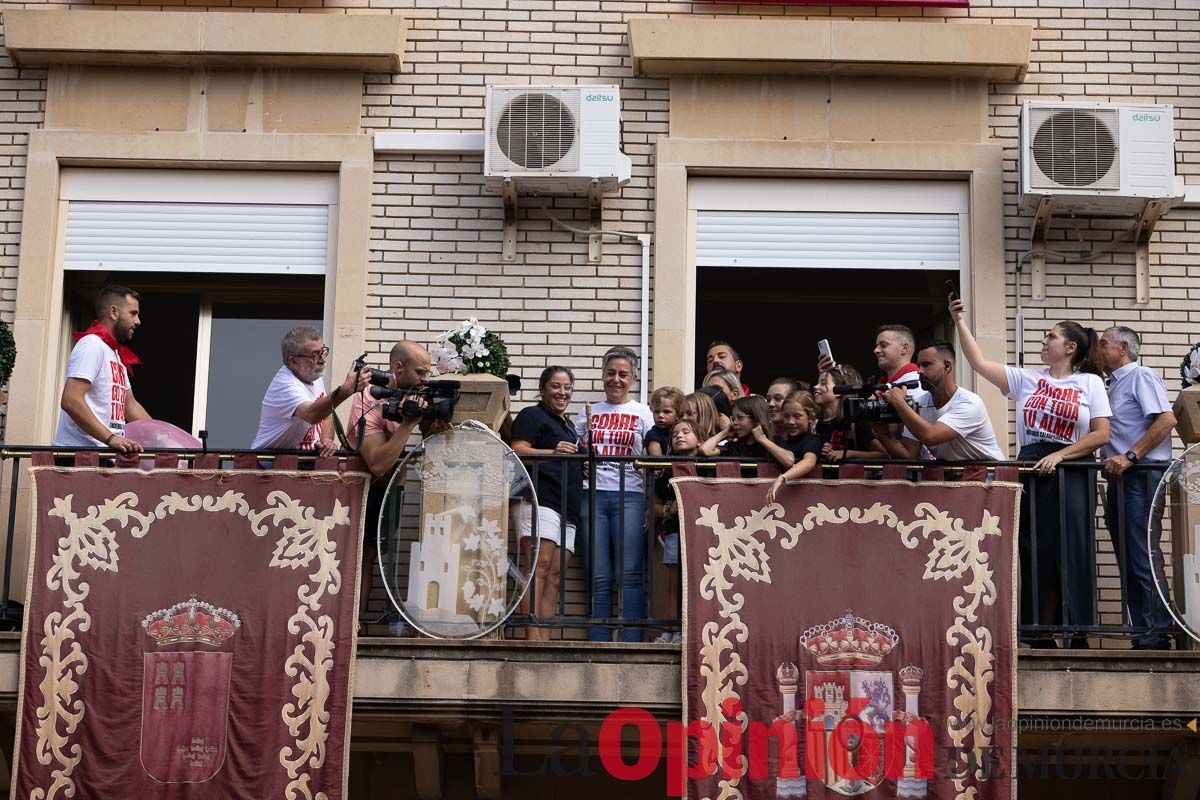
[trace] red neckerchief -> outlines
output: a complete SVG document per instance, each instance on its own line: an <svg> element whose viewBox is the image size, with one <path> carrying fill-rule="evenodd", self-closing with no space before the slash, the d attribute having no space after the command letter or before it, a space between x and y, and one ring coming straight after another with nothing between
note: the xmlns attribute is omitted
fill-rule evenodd
<svg viewBox="0 0 1200 800"><path fill-rule="evenodd" d="M133 375L132 366L143 363L128 346L118 343L114 335L97 320L94 320L90 326L82 332L72 334L76 342L89 335L96 335L109 347L116 351L128 374Z"/></svg>
<svg viewBox="0 0 1200 800"><path fill-rule="evenodd" d="M887 383L895 384L902 377L908 374L913 373L918 371L918 366L914 363L910 362L899 369L897 372L887 379Z"/></svg>

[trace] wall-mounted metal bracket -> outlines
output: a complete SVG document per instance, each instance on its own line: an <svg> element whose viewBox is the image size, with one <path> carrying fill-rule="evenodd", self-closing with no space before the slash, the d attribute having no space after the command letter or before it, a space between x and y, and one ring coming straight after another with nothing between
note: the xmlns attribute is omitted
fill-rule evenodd
<svg viewBox="0 0 1200 800"><path fill-rule="evenodd" d="M1167 211L1167 204L1160 200L1151 200L1147 204L1139 218L1134 234L1135 250L1136 303L1148 303L1150 299L1149 250L1149 239L1159 218Z"/></svg>
<svg viewBox="0 0 1200 800"><path fill-rule="evenodd" d="M1035 301L1042 301L1046 298L1045 283L1045 254L1047 237L1053 212L1053 197L1043 197L1040 201L1031 226L1031 291L1031 299Z"/></svg>
<svg viewBox="0 0 1200 800"><path fill-rule="evenodd" d="M602 227L602 192L599 180L593 178L588 191L589 223L588 258L590 264L600 262L602 254L602 241L603 237L600 231Z"/></svg>
<svg viewBox="0 0 1200 800"><path fill-rule="evenodd" d="M514 261L516 254L516 219L518 206L516 188L511 178L505 178L501 187L501 195L504 208L502 242L502 260L506 262Z"/></svg>

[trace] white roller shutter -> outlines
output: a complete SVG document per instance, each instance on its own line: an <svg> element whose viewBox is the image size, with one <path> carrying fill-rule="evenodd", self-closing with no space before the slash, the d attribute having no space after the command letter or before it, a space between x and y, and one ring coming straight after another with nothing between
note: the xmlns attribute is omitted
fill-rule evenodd
<svg viewBox="0 0 1200 800"><path fill-rule="evenodd" d="M329 244L329 207L318 205L129 202L76 200L69 202L63 266L68 270L127 270L169 272L325 274Z"/></svg>
<svg viewBox="0 0 1200 800"><path fill-rule="evenodd" d="M63 170L60 196L66 221L62 257L65 270L142 271L146 272L321 275L327 271L336 231L330 229L337 203L337 176L318 173L276 173L205 170L132 170L76 168Z"/></svg>
<svg viewBox="0 0 1200 800"><path fill-rule="evenodd" d="M762 211L698 210L697 215L695 249L697 267L860 268L881 269L960 270L960 217L953 213L904 213L821 211Z"/></svg>

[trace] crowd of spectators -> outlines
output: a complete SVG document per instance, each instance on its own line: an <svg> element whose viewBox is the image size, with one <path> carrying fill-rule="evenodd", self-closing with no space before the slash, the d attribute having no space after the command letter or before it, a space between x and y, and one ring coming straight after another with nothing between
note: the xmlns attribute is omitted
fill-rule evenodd
<svg viewBox="0 0 1200 800"><path fill-rule="evenodd" d="M766 500L773 503L791 480L822 477L820 467L851 459L934 459L963 465L1005 461L1010 456L996 437L982 398L956 382L957 349L946 340L918 346L911 330L901 324L880 326L873 353L879 372L867 381L851 366L820 357L813 383L796 377L775 377L759 395L742 383L743 358L729 341L713 341L705 355L708 371L692 394L673 386L654 387L648 407L629 397L638 376L638 355L624 346L608 350L601 364L605 401L583 406L568 426L573 374L558 366L556 442L546 441L535 451L533 442L515 436L517 452L549 452L559 441L600 458L652 456L733 457L773 462L780 473L767 490ZM1095 508L1097 493L1096 470L1057 470L1063 461L1104 459L1107 529L1115 544L1131 624L1147 631L1132 642L1136 648L1169 648L1172 622L1153 585L1154 560L1162 555L1146 543L1150 499L1170 455L1170 434L1175 422L1160 375L1137 363L1140 340L1128 327L1114 326L1100 334L1073 321L1062 321L1044 333L1040 369L1008 366L987 360L965 320L963 302L951 297L949 309L965 359L976 373L1016 403L1018 460L1033 465L1024 472L1019 535L1021 625L1084 629L1096 623ZM593 492L586 477L579 482L580 514L570 520L582 533L584 566L592 585L593 617L608 618L613 613L613 582L621 582L621 618L631 621L646 617L643 577L646 531L657 531L664 564L678 565L680 528L667 471L652 472L653 522L644 508L643 474L630 461L599 463ZM893 409L898 422L876 421L847 413L847 396L838 387L886 386L874 395ZM641 641L642 631L628 623L620 634L625 641ZM1030 636L1026 646L1058 647L1053 638ZM1061 642L1070 647L1088 646L1082 632ZM591 639L609 639L610 631L597 625L588 632ZM546 413L545 388L540 410L524 409L517 419ZM1138 461L1154 462L1154 468L1127 472ZM594 505L595 531L587 530Z"/></svg>
<svg viewBox="0 0 1200 800"><path fill-rule="evenodd" d="M574 466L539 471L537 535L543 540L535 569L540 589L533 615L548 618L557 609L562 567L579 542L592 589L593 618L612 618L614 582L621 581L622 639L639 642L643 632L631 622L645 618L643 583L646 530L660 531L665 564L679 563L679 527L666 475L649 473L650 493L634 459L641 456L733 457L773 462L781 473L768 488L766 500L776 501L789 481L822 475L817 466L849 459L929 459L963 463L1001 461L1008 456L996 438L982 399L955 382L955 346L940 340L918 347L910 328L890 323L879 327L873 353L879 373L866 384L853 366L835 363L827 350L818 360L813 383L794 377L776 377L757 395L742 380L744 361L732 343L715 340L706 351L706 372L697 391L655 386L648 406L630 397L641 367L637 353L623 346L606 351L602 363L603 400L570 412L575 376L566 366L547 366L538 380L539 403L519 412L512 426L512 446L519 455L594 455L594 476ZM1094 461L1099 451L1107 484L1105 516L1114 544L1131 622L1146 632L1134 640L1134 647L1168 647L1172 622L1154 587L1157 531L1148 531L1151 496L1171 456L1170 434L1175 424L1161 376L1138 362L1140 338L1128 327L1112 326L1101 333L1072 321L1059 322L1044 334L1038 369L1006 365L987 359L965 319L963 302L951 295L949 309L963 354L975 373L1015 402L1017 460L1034 465L1023 478L1020 522L1020 618L1023 625L1084 629L1096 623L1095 528L1096 472L1059 467L1066 462ZM329 351L316 328L297 327L283 337L280 366L263 399L254 448L337 450L332 411L351 398L350 437L377 479L369 500L378 509L384 480L404 451L417 420L384 421L366 390L370 369L357 367L329 394L322 379ZM96 321L80 334L68 360L55 445L78 447L105 446L130 456L142 447L125 436L125 422L151 418L134 397L128 376L138 360L128 346L141 322L139 294L125 287L109 285L96 297ZM412 388L430 375L430 354L416 342L402 341L390 352L390 388ZM894 410L894 416L849 414L847 395L870 396ZM534 524L530 513L521 522L528 552ZM609 638L609 628L597 625L588 632L595 641ZM1033 639L1030 646L1053 646L1053 640ZM1065 642L1085 647L1083 634Z"/></svg>

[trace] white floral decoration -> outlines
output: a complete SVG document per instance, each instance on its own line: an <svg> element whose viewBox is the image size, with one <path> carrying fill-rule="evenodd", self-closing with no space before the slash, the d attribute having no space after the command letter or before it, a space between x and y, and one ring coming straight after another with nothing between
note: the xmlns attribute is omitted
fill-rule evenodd
<svg viewBox="0 0 1200 800"><path fill-rule="evenodd" d="M1181 363L1180 372L1184 388L1191 386L1200 385L1200 343L1196 343L1185 356Z"/></svg>

